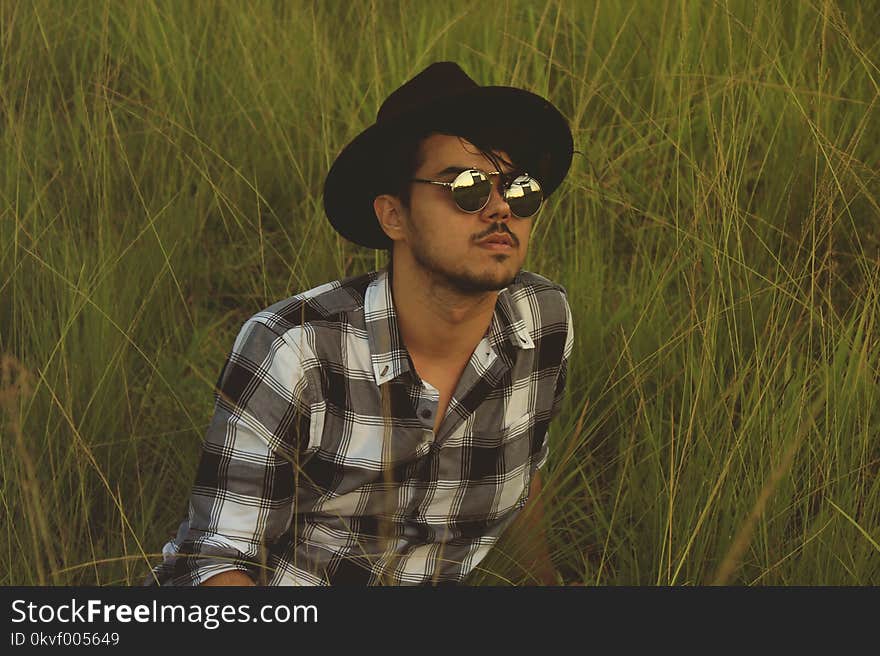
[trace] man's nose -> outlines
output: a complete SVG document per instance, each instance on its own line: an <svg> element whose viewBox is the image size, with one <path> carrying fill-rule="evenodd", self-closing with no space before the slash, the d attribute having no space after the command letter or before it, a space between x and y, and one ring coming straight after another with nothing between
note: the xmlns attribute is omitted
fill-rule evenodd
<svg viewBox="0 0 880 656"><path fill-rule="evenodd" d="M511 216L511 211L509 206L503 195L502 177L498 175L494 177L490 198L488 203L481 213L481 218L493 221L501 219L509 219Z"/></svg>

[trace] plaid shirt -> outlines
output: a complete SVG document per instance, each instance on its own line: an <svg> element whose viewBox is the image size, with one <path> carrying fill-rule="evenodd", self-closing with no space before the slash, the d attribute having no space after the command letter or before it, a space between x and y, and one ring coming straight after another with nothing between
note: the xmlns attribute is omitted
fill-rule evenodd
<svg viewBox="0 0 880 656"><path fill-rule="evenodd" d="M460 581L480 562L527 501L531 476L546 462L548 426L560 409L573 337L571 315L563 287L526 270L498 295L490 327L473 353L457 385L436 435L433 430L439 399L439 391L418 376L401 339L391 294L389 271L382 270L326 284L270 306L245 322L219 377L214 414L207 433L190 500L189 517L163 550L164 562L155 567L147 583L194 586L225 570L243 570L261 585L424 584Z"/></svg>

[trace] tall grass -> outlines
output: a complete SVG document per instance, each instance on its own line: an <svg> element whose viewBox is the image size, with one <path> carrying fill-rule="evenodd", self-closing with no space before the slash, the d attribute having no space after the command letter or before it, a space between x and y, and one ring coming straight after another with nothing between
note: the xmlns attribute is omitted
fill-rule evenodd
<svg viewBox="0 0 880 656"><path fill-rule="evenodd" d="M274 301L323 282L382 266L381 256L342 241L324 219L319 192L334 154L371 121L384 96L433 60L453 59L481 83L522 86L551 98L572 123L577 150L570 176L536 220L528 267L566 285L577 329L566 406L554 427L545 488L552 556L565 580L604 584L880 584L880 329L880 111L880 17L876 3L814 1L760 3L735 1L426 3L396 2L181 3L176 0L124 3L0 2L0 514L1 584L136 584L183 514L203 434L212 411L212 386L242 320ZM468 579L476 585L531 581L504 540Z"/></svg>

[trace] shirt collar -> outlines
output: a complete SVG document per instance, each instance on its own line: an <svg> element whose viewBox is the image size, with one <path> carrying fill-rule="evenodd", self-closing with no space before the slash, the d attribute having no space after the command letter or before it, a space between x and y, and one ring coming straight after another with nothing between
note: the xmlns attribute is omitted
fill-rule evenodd
<svg viewBox="0 0 880 656"><path fill-rule="evenodd" d="M368 335L372 368L377 386L381 385L411 370L410 358L400 335L398 322L391 291L390 276L387 269L381 269L366 289L364 301L364 318ZM492 320L486 335L490 348L501 347L505 342L511 346L522 349L530 349L535 347L525 323L512 299L507 287L499 291Z"/></svg>

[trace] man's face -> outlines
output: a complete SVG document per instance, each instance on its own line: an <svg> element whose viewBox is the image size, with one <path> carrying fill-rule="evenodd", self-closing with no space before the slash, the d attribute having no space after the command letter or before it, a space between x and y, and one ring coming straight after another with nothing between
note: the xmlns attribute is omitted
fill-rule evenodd
<svg viewBox="0 0 880 656"><path fill-rule="evenodd" d="M499 290L510 284L524 263L533 219L521 219L514 216L502 195L500 176L492 176L493 190L487 206L477 213L468 213L458 208L448 187L421 183L412 183L410 207L405 220L404 237L400 247L409 249L416 264L461 294ZM421 148L421 164L413 174L414 178L452 182L460 171L469 168L478 168L488 173L497 169L491 160L465 139L454 136L434 134L423 140ZM492 235L509 235L511 246L489 245L481 242ZM507 153L500 151L493 153L502 160L500 170L505 173L512 171Z"/></svg>

